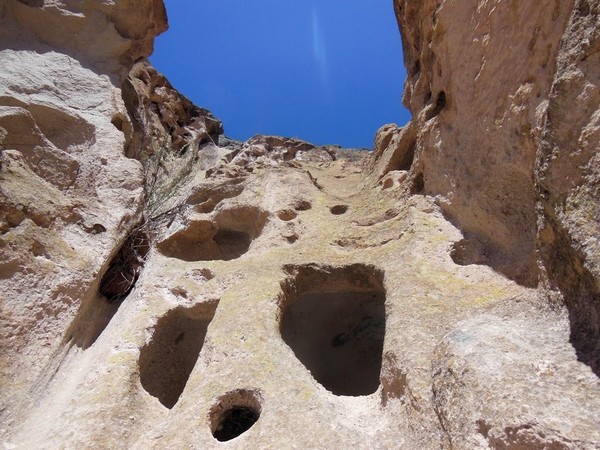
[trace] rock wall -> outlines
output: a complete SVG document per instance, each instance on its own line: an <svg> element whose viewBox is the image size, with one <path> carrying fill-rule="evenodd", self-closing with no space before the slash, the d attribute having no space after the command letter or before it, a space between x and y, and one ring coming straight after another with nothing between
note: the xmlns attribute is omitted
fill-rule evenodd
<svg viewBox="0 0 600 450"><path fill-rule="evenodd" d="M441 195L440 203L447 218L464 232L464 240L456 250L458 263L485 263L525 286L535 287L538 277L536 262L536 219L535 207L537 196L534 180L534 168L546 106L556 69L556 62L561 40L573 7L573 2L556 1L545 4L489 1L485 2L396 2L395 6L403 36L403 46L408 75L403 100L414 116L411 126L417 130L415 172L422 177L422 193L429 195Z"/></svg>
<svg viewBox="0 0 600 450"><path fill-rule="evenodd" d="M570 314L571 326L571 341L577 350L579 358L600 375L600 243L598 239L600 220L600 163L599 159L600 141L600 32L598 28L600 9L598 2L577 2L564 34L557 60L557 65L542 125L535 170L535 179L539 195L539 214L538 246L550 286L561 291Z"/></svg>
<svg viewBox="0 0 600 450"><path fill-rule="evenodd" d="M597 372L599 352L598 241L595 237L599 226L597 158L598 150L598 3L586 1L552 2L547 4L487 2L425 2L421 5L396 0L395 6L403 38L405 62L409 72L403 99L415 119L403 130L395 130L394 154L402 156L410 149L414 162L409 172L423 193L436 196L445 216L463 231L464 239L453 248L453 259L459 264L486 264L524 286L536 287L540 281L543 286L560 292L569 310L572 324L572 340L580 358ZM381 129L381 139L390 134L387 129ZM396 168L392 165L381 170L384 174Z"/></svg>
<svg viewBox="0 0 600 450"><path fill-rule="evenodd" d="M0 3L0 332L0 438L6 448L213 448L225 444L233 448L600 448L598 185L600 95L599 26L600 1L578 0L542 2L442 0L394 1L408 72L403 100L414 116L407 126L384 125L376 135L372 154L274 136L256 136L244 143L225 139L220 121L179 94L146 60L154 36L167 28L162 1L74 2L6 0Z"/></svg>
<svg viewBox="0 0 600 450"><path fill-rule="evenodd" d="M3 27L1 33L3 48L41 52L45 53L55 50L70 56L78 61L78 65L89 66L96 72L113 74L126 78L134 62L152 53L154 37L167 29L167 18L163 2L158 0L124 1L101 1L83 2L71 0L4 0L0 6Z"/></svg>
<svg viewBox="0 0 600 450"><path fill-rule="evenodd" d="M0 4L0 239L0 282L2 321L0 336L1 362L0 367L2 415L28 397L32 388L43 389L44 381L61 361L66 343L72 338L67 331L75 315L94 298L103 272L131 230L141 219L144 201L142 166L124 153L128 116L119 87L135 59L151 54L154 36L167 28L165 9L161 1L80 2L3 0ZM98 311L87 332L93 335L109 311Z"/></svg>

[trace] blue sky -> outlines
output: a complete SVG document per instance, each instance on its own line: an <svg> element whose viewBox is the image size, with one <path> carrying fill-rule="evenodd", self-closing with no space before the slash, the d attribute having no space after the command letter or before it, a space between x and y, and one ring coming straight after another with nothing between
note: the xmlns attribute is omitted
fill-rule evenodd
<svg viewBox="0 0 600 450"><path fill-rule="evenodd" d="M165 74L176 88L198 105L207 108L223 121L226 135L243 141L255 134L273 134L301 138L317 144L338 144L348 147L371 147L376 130L383 124L393 122L402 125L411 117L401 104L401 94L405 76L400 37L393 11L392 0L197 0L165 0L171 28L156 39L154 55L149 59L157 69Z"/></svg>

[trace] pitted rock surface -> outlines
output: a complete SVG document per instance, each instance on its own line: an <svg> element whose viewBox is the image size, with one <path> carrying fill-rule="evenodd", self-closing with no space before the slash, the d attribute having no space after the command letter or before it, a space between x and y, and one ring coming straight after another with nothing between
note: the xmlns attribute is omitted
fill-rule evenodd
<svg viewBox="0 0 600 450"><path fill-rule="evenodd" d="M258 135L243 143L224 137L222 122L178 93L144 58L150 54L154 36L168 27L162 1L74 2L63 0L4 0L0 5L0 441L5 448L236 448L600 449L600 335L598 207L600 0L542 2L394 0L407 66L404 101L414 117L407 125L384 124L375 137L373 152L314 145L297 138Z"/></svg>

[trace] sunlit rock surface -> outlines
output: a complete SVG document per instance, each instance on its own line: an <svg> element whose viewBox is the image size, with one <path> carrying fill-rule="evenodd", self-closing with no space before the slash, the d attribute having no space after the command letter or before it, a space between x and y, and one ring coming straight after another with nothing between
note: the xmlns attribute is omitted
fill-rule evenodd
<svg viewBox="0 0 600 450"><path fill-rule="evenodd" d="M120 86L133 61L151 52L154 35L166 29L166 15L161 1L77 2L0 1L0 288L2 325L0 329L2 434L23 420L21 413L38 402L73 344L87 345L111 313L112 305L88 309L96 298L101 277L135 225L142 220L144 203L144 178L141 164L125 155L127 110L122 99ZM75 326L75 316L82 316L85 324Z"/></svg>
<svg viewBox="0 0 600 450"><path fill-rule="evenodd" d="M575 449L600 447L600 371L599 172L600 112L599 1L535 2L395 1L408 73L403 100L414 116L407 126L385 125L376 133L373 153L311 144L299 139L260 135L241 143L224 137L220 121L179 94L146 60L155 35L167 29L162 1L74 2L5 0L0 5L0 436L4 448L274 448Z"/></svg>

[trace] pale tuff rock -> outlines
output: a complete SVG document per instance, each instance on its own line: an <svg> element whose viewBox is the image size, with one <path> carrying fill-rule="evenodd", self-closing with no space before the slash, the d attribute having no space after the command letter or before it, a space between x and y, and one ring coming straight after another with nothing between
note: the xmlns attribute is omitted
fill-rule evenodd
<svg viewBox="0 0 600 450"><path fill-rule="evenodd" d="M116 73L124 78L133 63L152 53L154 37L167 29L167 18L163 2L159 0L80 1L74 0L3 0L0 6L0 38L6 48L50 51L54 49L71 56L85 66L90 65L104 72Z"/></svg>
<svg viewBox="0 0 600 450"><path fill-rule="evenodd" d="M540 319L540 311L518 303L519 309L510 318L488 313L460 322L437 346L433 362L433 403L445 432L446 446L456 448L558 448L565 449L598 448L597 413L600 403L597 396L592 396L589 387L598 384L597 377L590 372L581 372L568 342L568 329L553 319ZM565 412L577 410L576 420L571 420ZM580 435L573 429L587 429L589 434ZM538 317L531 321L532 314Z"/></svg>
<svg viewBox="0 0 600 450"><path fill-rule="evenodd" d="M165 212L169 207L172 194L186 177L205 164L206 158L197 152L200 146L216 142L223 129L221 122L208 111L198 107L174 89L166 78L155 70L145 59L135 64L122 86L122 94L129 115L119 117L126 139L124 155L141 161L144 172L144 189L147 207L146 216L151 219L155 215Z"/></svg>
<svg viewBox="0 0 600 450"><path fill-rule="evenodd" d="M483 262L521 284L532 287L537 285L535 203L538 196L534 184L534 167L545 107L556 69L556 60L564 30L573 8L573 2L552 1L544 4L494 1L476 2L414 2L397 0L395 5L402 34L407 75L403 101L412 113L416 156L414 172L422 176L423 192L429 195L441 194L440 204L447 218L464 232L467 261Z"/></svg>
<svg viewBox="0 0 600 450"><path fill-rule="evenodd" d="M167 148L174 152L180 152L187 143L196 147L206 142L216 142L222 131L222 124L208 111L195 105L189 100L176 91L165 77L154 69L145 59L135 64L123 86L123 95L129 114L133 121L133 129L130 133L129 143L126 152L129 156L138 159L144 159L152 157L149 153L154 147Z"/></svg>
<svg viewBox="0 0 600 450"><path fill-rule="evenodd" d="M570 313L571 326L571 340L582 360L600 375L600 242L598 238L600 215L600 35L598 28L599 2L578 2L573 11L557 59L557 69L549 96L536 163L536 181L540 197L538 244L551 287L561 290Z"/></svg>
<svg viewBox="0 0 600 450"><path fill-rule="evenodd" d="M256 136L243 143L227 139L217 118L183 97L146 60L154 35L167 27L162 2L65 2L13 0L1 2L0 101L0 285L1 296L0 436L5 448L257 448L600 449L598 214L599 2L395 1L408 71L404 99L414 118L407 126L384 125L376 135L372 154L275 136ZM76 27L82 39L64 39ZM105 48L91 45L99 38L108 40Z"/></svg>
<svg viewBox="0 0 600 450"><path fill-rule="evenodd" d="M140 164L123 155L125 137L120 126L127 114L118 86L120 79L129 72L131 61L150 54L154 35L167 27L162 2L76 2L3 0L0 5L0 124L2 128L0 154L0 274L1 317L0 342L2 358L0 399L3 428L19 421L12 408L31 396L32 389L40 389L61 359L61 355L70 337L67 330L77 311L94 299L99 279L133 225L140 220L143 202L143 175Z"/></svg>

